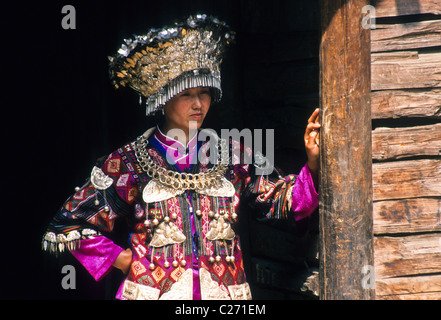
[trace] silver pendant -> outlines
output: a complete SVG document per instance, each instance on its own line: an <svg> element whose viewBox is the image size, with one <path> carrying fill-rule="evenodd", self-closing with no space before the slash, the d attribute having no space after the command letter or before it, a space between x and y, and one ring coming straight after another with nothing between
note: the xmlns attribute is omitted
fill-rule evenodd
<svg viewBox="0 0 441 320"><path fill-rule="evenodd" d="M185 190L170 188L158 183L153 180L151 180L146 186L143 190L143 194L142 196L145 203L152 203L167 200L183 193Z"/></svg>
<svg viewBox="0 0 441 320"><path fill-rule="evenodd" d="M105 174L101 169L95 166L94 166L92 171L90 180L95 189L100 190L105 190L110 187L113 183L113 179L112 179L106 175Z"/></svg>
<svg viewBox="0 0 441 320"><path fill-rule="evenodd" d="M162 247L173 244L181 243L185 241L185 236L174 223L170 222L163 222L159 224L149 245L153 247Z"/></svg>
<svg viewBox="0 0 441 320"><path fill-rule="evenodd" d="M230 224L226 222L222 216L221 215L218 219L214 219L210 222L209 226L209 230L206 235L207 239L212 241L219 240L233 240L235 237L235 233L232 228Z"/></svg>
<svg viewBox="0 0 441 320"><path fill-rule="evenodd" d="M224 177L223 177L217 182L219 182L217 186L211 186L210 188L200 189L202 190L197 190L198 193L203 194L208 196L219 197L233 197L235 194L235 189L232 183L229 181Z"/></svg>

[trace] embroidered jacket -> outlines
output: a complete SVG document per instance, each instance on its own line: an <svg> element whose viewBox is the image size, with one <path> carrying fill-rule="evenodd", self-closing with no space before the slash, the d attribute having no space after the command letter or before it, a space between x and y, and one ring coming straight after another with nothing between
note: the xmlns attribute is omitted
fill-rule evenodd
<svg viewBox="0 0 441 320"><path fill-rule="evenodd" d="M103 162L93 168L90 179L68 199L53 218L43 239L43 248L52 252L62 252L67 247L97 281L112 268L113 263L123 249L112 241L114 225L117 220L126 220L131 231L129 242L134 256L129 273L117 294L118 299L251 299L250 288L246 281L239 238L236 232L238 222L240 201L248 201L268 218L287 219L289 214L293 214L296 221L310 215L318 207L318 196L306 164L298 175L280 176L276 169L271 175L256 175L254 164L240 163L239 158L244 152L235 152L242 146L234 141L229 143L232 160L224 177L234 189L233 194L224 195L184 190L163 200L158 196L162 191L153 194L149 197L142 197L153 182L143 169L135 152L136 144L135 140L114 152ZM194 136L185 147L162 134L159 129L150 129L147 148L149 156L157 166L177 172L202 173L214 165L207 161L199 161L198 155L209 153L209 142L199 141Z"/></svg>

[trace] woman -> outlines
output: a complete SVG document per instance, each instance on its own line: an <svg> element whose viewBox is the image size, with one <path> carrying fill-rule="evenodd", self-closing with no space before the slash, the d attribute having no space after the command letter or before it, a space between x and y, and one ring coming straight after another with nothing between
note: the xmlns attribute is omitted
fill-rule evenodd
<svg viewBox="0 0 441 320"><path fill-rule="evenodd" d="M127 41L111 60L110 75L116 88L126 85L138 92L141 98L146 100L147 114L162 113L164 120L156 127L148 130L134 141L120 148L94 167L89 180L68 199L52 220L43 239L43 248L52 252L62 252L67 247L97 281L115 266L127 275L117 294L117 299L251 299L251 292L245 277L237 228L240 201L248 201L268 218L286 219L292 213L297 221L310 215L318 205L317 183L319 151L317 143L319 125L317 109L310 118L304 136L308 162L298 175L280 176L276 169L270 174L261 165L239 162L237 155L253 157L253 150L231 139L222 139L211 132L200 129L212 103L221 99L220 65L225 48L235 36L222 21L203 15L196 15L165 29L152 29L145 35ZM125 220L131 229L128 249L123 249L112 241L114 224Z"/></svg>

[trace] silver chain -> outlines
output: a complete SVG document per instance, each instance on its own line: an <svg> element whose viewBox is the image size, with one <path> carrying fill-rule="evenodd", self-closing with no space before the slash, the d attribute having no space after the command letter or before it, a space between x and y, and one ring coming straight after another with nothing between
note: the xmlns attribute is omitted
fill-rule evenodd
<svg viewBox="0 0 441 320"><path fill-rule="evenodd" d="M196 174L186 173L182 173L166 169L154 163L147 150L148 140L143 136L139 136L135 144L135 155L140 166L149 177L163 185L176 189L195 190L202 190L204 189L218 186L227 169L229 161L228 148L227 148L225 139L220 139L216 147L218 153L217 162L214 166L210 168L205 172Z"/></svg>

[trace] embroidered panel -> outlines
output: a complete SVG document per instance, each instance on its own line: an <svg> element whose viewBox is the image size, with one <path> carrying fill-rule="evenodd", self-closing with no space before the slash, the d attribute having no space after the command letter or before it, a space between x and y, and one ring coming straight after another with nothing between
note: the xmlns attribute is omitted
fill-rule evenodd
<svg viewBox="0 0 441 320"><path fill-rule="evenodd" d="M209 216L209 212L212 211L212 198L208 196L201 195L199 205L201 212L201 217L198 221L198 226L201 233L203 235L200 240L201 255L213 255L213 245L212 241L209 241L205 236L209 229L209 223L210 221Z"/></svg>

